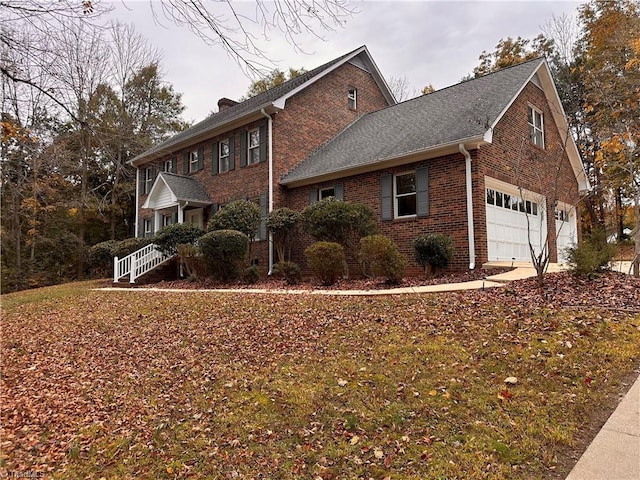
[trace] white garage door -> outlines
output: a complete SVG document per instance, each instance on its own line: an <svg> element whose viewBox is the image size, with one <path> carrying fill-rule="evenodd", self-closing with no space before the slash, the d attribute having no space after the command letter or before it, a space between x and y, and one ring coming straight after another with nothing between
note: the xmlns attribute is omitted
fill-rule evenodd
<svg viewBox="0 0 640 480"><path fill-rule="evenodd" d="M577 239L577 220L575 207L559 202L558 206L555 212L556 235L557 241L558 263L567 263L566 248L576 245Z"/></svg>
<svg viewBox="0 0 640 480"><path fill-rule="evenodd" d="M544 206L546 201L544 197L532 192L524 191L521 197L516 186L493 179L486 178L485 182L486 188L485 196L488 249L488 261L531 261L529 242L534 248L537 254L546 240L546 223L544 219Z"/></svg>

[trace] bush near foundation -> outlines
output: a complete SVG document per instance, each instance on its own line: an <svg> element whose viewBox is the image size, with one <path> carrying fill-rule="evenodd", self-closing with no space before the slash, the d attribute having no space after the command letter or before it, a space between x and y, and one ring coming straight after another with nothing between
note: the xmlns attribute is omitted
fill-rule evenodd
<svg viewBox="0 0 640 480"><path fill-rule="evenodd" d="M439 270L447 267L453 259L454 253L454 240L449 236L441 234L422 234L414 239L413 244L416 261L424 268L426 273L430 276L434 275Z"/></svg>
<svg viewBox="0 0 640 480"><path fill-rule="evenodd" d="M152 242L156 245L157 249L167 255L174 255L178 253L178 245L183 244L195 244L199 237L205 234L204 230L194 225L183 223L181 224L173 224L165 226L153 237Z"/></svg>
<svg viewBox="0 0 640 480"><path fill-rule="evenodd" d="M383 235L373 235L362 238L360 242L359 261L363 272L366 276L385 277L387 284L397 284L401 282L403 277L407 262L405 256L399 252L396 244L390 239Z"/></svg>
<svg viewBox="0 0 640 480"><path fill-rule="evenodd" d="M234 230L216 230L206 234L199 239L199 247L212 277L218 281L227 282L237 279L242 271L243 266L249 246L249 239L244 233Z"/></svg>
<svg viewBox="0 0 640 480"><path fill-rule="evenodd" d="M342 245L334 242L318 242L305 249L304 253L308 264L315 277L319 279L323 285L333 285L344 272L345 258L344 249Z"/></svg>

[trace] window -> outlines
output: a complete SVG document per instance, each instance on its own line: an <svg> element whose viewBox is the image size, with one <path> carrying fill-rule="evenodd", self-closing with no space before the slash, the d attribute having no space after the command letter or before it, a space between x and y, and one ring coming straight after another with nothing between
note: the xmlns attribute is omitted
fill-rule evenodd
<svg viewBox="0 0 640 480"><path fill-rule="evenodd" d="M145 170L145 179L144 177L145 184L144 189L144 193L149 193L153 185L154 177L153 167L147 167Z"/></svg>
<svg viewBox="0 0 640 480"><path fill-rule="evenodd" d="M327 188L321 189L319 191L319 198L320 200L331 197L336 197L335 187L329 187L331 188Z"/></svg>
<svg viewBox="0 0 640 480"><path fill-rule="evenodd" d="M357 104L357 90L354 88L349 88L348 93L348 108L354 110L356 110Z"/></svg>
<svg viewBox="0 0 640 480"><path fill-rule="evenodd" d="M531 106L529 106L528 115L528 120L530 136L530 139L533 144L538 146L544 149L544 140L543 117L543 113Z"/></svg>
<svg viewBox="0 0 640 480"><path fill-rule="evenodd" d="M174 167L176 160L177 159L169 159L164 162L164 172L173 173L174 171Z"/></svg>
<svg viewBox="0 0 640 480"><path fill-rule="evenodd" d="M174 218L173 215L169 214L163 214L162 217L162 226L165 227L174 223L173 218Z"/></svg>
<svg viewBox="0 0 640 480"><path fill-rule="evenodd" d="M189 152L189 172L194 172L198 170L199 168L199 152L196 150Z"/></svg>
<svg viewBox="0 0 640 480"><path fill-rule="evenodd" d="M260 163L260 129L255 129L248 132L248 164Z"/></svg>
<svg viewBox="0 0 640 480"><path fill-rule="evenodd" d="M143 225L144 237L149 237L153 236L152 219L144 219L143 221Z"/></svg>
<svg viewBox="0 0 640 480"><path fill-rule="evenodd" d="M486 204L493 205L509 210L518 211L536 216L538 215L538 203L528 200L523 201L519 197L494 190L494 189L486 188Z"/></svg>
<svg viewBox="0 0 640 480"><path fill-rule="evenodd" d="M394 189L395 207L395 216L396 218L416 215L416 191L415 172L410 172L406 173L395 175Z"/></svg>
<svg viewBox="0 0 640 480"><path fill-rule="evenodd" d="M218 155L218 172L227 172L230 168L230 164L229 160L230 158L230 154L229 139L227 139L220 141L218 147L219 148Z"/></svg>

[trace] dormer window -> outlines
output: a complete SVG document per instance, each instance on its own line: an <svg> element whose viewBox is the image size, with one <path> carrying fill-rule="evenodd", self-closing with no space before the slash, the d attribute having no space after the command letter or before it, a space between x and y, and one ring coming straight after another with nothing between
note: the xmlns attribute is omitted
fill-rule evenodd
<svg viewBox="0 0 640 480"><path fill-rule="evenodd" d="M352 110L356 110L357 104L357 90L354 88L349 88L348 93L348 108Z"/></svg>
<svg viewBox="0 0 640 480"><path fill-rule="evenodd" d="M530 137L531 142L535 145L541 148L544 148L544 139L543 116L542 112L531 106L529 106L528 111L528 121Z"/></svg>

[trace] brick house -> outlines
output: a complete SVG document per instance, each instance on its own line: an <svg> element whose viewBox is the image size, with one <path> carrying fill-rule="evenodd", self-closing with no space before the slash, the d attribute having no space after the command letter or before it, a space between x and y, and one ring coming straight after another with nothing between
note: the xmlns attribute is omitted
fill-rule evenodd
<svg viewBox="0 0 640 480"><path fill-rule="evenodd" d="M537 59L397 104L365 45L266 92L240 103L224 98L218 102L219 112L131 160L138 171L136 236L149 236L167 223L190 222L204 227L212 214L229 201L241 198L257 201L265 218L270 209L286 206L300 211L312 201L330 196L370 206L375 212L380 233L392 237L415 270L410 242L424 232L444 233L454 237L456 249L453 269L471 269L491 260L530 261L528 231L535 249L543 248L548 231L551 260L556 261L562 248L577 239L576 203L588 184L576 146L568 131L564 113L546 61ZM263 271L268 272L275 261L264 223L256 234L255 256ZM302 250L312 240L300 235L292 260L304 265Z"/></svg>

